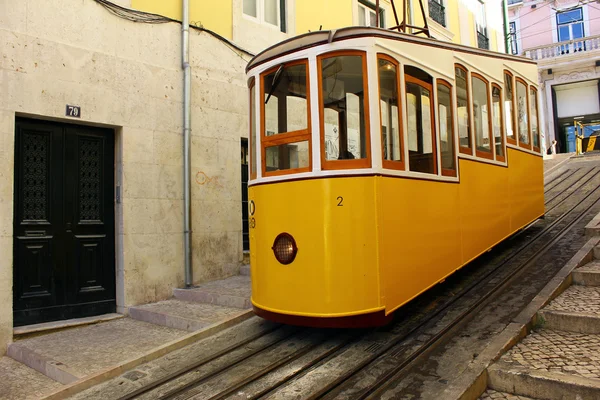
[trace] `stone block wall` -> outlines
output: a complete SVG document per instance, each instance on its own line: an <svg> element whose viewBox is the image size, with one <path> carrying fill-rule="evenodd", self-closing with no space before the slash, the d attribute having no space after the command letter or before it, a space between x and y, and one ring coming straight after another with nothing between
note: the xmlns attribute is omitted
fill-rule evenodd
<svg viewBox="0 0 600 400"><path fill-rule="evenodd" d="M121 189L121 203L116 205L116 273L118 310L124 313L129 306L165 299L171 296L173 288L183 286L183 187L182 82L180 37L182 28L178 23L155 24L134 23L114 16L93 0L70 1L21 0L0 3L0 255L0 355L12 337L12 263L14 146L15 118L19 116L108 127L116 131L115 182ZM240 138L247 136L247 89L244 70L248 58L206 33L191 31L190 45L192 72L192 212L194 283L236 274L242 257L241 228ZM72 119L65 117L65 104L81 105L81 119Z"/></svg>

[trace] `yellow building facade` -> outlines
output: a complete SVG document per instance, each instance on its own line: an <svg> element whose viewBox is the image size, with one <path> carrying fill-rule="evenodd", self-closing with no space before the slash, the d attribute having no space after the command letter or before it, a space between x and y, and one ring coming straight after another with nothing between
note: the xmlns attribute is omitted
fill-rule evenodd
<svg viewBox="0 0 600 400"><path fill-rule="evenodd" d="M374 1L366 0L231 0L217 3L201 1L190 1L190 20L192 24L215 32L222 36L251 51L257 52L281 40L311 31L335 29L348 26L365 25L375 26L376 6ZM504 43L502 39L501 0L494 0L483 2L479 0L423 0L423 6L431 34L436 39L499 51L504 51ZM131 0L132 8L162 15L181 20L181 0ZM388 28L397 26L391 2L387 0L380 0L381 27ZM407 0L407 22L412 25L423 26L423 19L418 0ZM396 11L401 22L403 5L402 0L395 0Z"/></svg>

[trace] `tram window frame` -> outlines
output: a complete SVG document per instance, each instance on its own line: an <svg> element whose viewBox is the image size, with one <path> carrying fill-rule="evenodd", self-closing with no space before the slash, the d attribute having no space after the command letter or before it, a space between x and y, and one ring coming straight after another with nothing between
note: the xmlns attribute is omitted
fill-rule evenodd
<svg viewBox="0 0 600 400"><path fill-rule="evenodd" d="M504 69L504 85L506 85L506 77L510 77L512 88L512 92L511 103L512 107L510 117L513 136L506 135L506 140L507 144L511 144L516 146L518 142L517 122L516 115L516 86L514 76L510 71ZM506 113L507 111L504 105L506 98L503 99L504 118L505 120L507 115ZM505 88L505 96L509 93L508 88ZM504 119L503 124L507 123Z"/></svg>
<svg viewBox="0 0 600 400"><path fill-rule="evenodd" d="M367 54L365 51L357 50L338 50L321 54L317 56L317 70L318 88L320 141L321 149L320 153L322 170L360 169L371 168L372 164L371 145L370 122L369 88L368 81ZM323 79L322 66L324 60L342 56L357 56L361 58L362 64L363 91L364 95L362 100L363 104L364 125L365 135L364 139L365 145L365 158L347 159L327 160L325 150L325 128L323 90Z"/></svg>
<svg viewBox="0 0 600 400"><path fill-rule="evenodd" d="M526 131L528 136L528 143L524 143L521 141L519 128L518 113L518 103L517 101L515 117L516 121L517 129L515 132L517 136L518 140L518 145L523 148L530 150L532 150L531 124L529 113L530 109L529 100L529 86L523 78L516 76L515 79L515 100L518 100L518 83L523 84L525 88L525 92L526 106L525 113L527 116L527 127Z"/></svg>
<svg viewBox="0 0 600 400"><path fill-rule="evenodd" d="M256 89L255 78L251 77L248 84L249 90L249 112L250 116L249 121L249 156L250 160L249 164L250 172L250 179L252 180L256 179L257 175L257 170L256 143L256 98Z"/></svg>
<svg viewBox="0 0 600 400"><path fill-rule="evenodd" d="M458 122L458 87L456 73L456 69L462 69L465 73L466 92L467 114L467 139L469 146L465 146L461 145L460 138L460 129L457 130L458 139L458 143L459 153L469 155L473 155L473 141L472 118L470 110L471 105L471 86L469 78L469 70L461 64L456 63L454 64L455 74L455 82L456 90L455 88L456 108L456 117Z"/></svg>
<svg viewBox="0 0 600 400"><path fill-rule="evenodd" d="M455 121L454 112L454 98L453 87L451 83L443 79L436 79L436 102L438 107L437 118L439 123L438 132L440 149L439 150L441 163L440 168L443 176L457 177L457 159L455 137L455 129L454 125ZM442 122L441 119L441 114L439 111L439 86L441 85L447 87L450 92L449 98L450 102L448 110L450 119L451 120L450 127L451 131L446 133L450 139L452 156L452 169L443 167L442 153L441 144L442 146L441 129Z"/></svg>
<svg viewBox="0 0 600 400"><path fill-rule="evenodd" d="M261 169L263 177L293 174L312 171L312 150L311 127L311 105L310 82L310 71L308 58L283 63L275 66L265 71L260 74L260 125L261 155ZM304 65L306 69L306 106L307 112L306 129L284 132L268 136L266 134L265 101L265 77L275 72L280 68L286 68L298 65ZM282 169L271 171L266 171L266 158L267 148L292 144L301 142L308 142L308 166L296 168Z"/></svg>
<svg viewBox="0 0 600 400"><path fill-rule="evenodd" d="M378 69L378 82L379 104L380 127L382 158L382 164L385 169L405 170L406 168L404 149L404 127L402 115L402 108L404 104L402 96L401 83L400 79L401 67L399 63L395 58L383 53L377 53ZM379 64L379 60L383 60L393 64L396 70L397 111L398 113L397 119L398 123L398 131L396 135L399 145L400 160L390 160L386 159L385 150L385 140L383 136L382 111L381 108L381 80ZM389 130L385 135L390 135Z"/></svg>
<svg viewBox="0 0 600 400"><path fill-rule="evenodd" d="M492 104L491 111L492 109L492 129L494 129L494 112L493 93L494 87L500 91L499 111L500 115L499 122L500 120L500 138L501 142L500 145L503 154L499 155L495 147L494 148L495 157L497 161L504 162L506 161L505 130L504 131L505 124L504 117L504 94L501 86L496 83L491 83L492 90L490 93ZM498 144L496 142L496 137L492 130L492 135L494 142L494 146Z"/></svg>
<svg viewBox="0 0 600 400"><path fill-rule="evenodd" d="M530 128L531 144L534 151L539 153L541 148L541 140L539 114L539 100L537 96L538 92L536 87L532 85L529 85L528 96L530 97L534 96L535 100L535 115L537 131L536 135L537 137L538 146L534 146L534 138L533 127L531 122L533 121L531 113L533 111L531 108L531 100L528 100L529 104L529 112L530 116L529 120Z"/></svg>
<svg viewBox="0 0 600 400"><path fill-rule="evenodd" d="M495 151L492 128L491 107L490 108L491 103L490 82L483 76L477 73L471 72L471 89L473 92L473 80L478 79L484 83L486 89L487 109L488 142L490 147L489 151L480 149L477 142L477 136L475 120L475 104L473 103L475 96L471 91L471 105L473 120L473 128L475 143L475 153L477 157L493 160ZM482 121L482 129L484 122L486 121Z"/></svg>
<svg viewBox="0 0 600 400"><path fill-rule="evenodd" d="M405 99L409 92L406 85L411 84L416 85L423 89L428 90L430 95L429 98L431 136L431 143L432 165L433 169L432 172L413 170L410 165L411 158L409 141L407 141L407 147L409 155L408 160L408 171L434 175L438 175L438 157L437 134L436 129L435 94L433 89L435 80L429 73L417 67L410 65L404 65L403 73L404 75L404 93ZM424 73L431 79L431 83L426 82L418 78L407 73L407 68L413 68L418 71ZM409 121L408 110L409 101L405 100L404 104L405 104L407 116L407 125ZM417 131L417 144L419 136L424 137L421 126L421 132ZM409 129L407 132L407 138L410 133ZM417 130L419 125L417 119Z"/></svg>

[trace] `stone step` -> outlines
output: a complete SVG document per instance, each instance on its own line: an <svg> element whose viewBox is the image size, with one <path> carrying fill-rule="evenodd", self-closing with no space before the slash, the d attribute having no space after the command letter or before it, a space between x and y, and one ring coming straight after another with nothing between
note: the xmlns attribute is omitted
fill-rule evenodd
<svg viewBox="0 0 600 400"><path fill-rule="evenodd" d="M240 268L240 275L246 276L250 276L250 265L248 264L244 265Z"/></svg>
<svg viewBox="0 0 600 400"><path fill-rule="evenodd" d="M130 317L138 320L167 327L189 331L194 331L238 317L246 312L237 308L225 307L213 304L199 303L173 299L164 301L140 306L130 307L129 312Z"/></svg>
<svg viewBox="0 0 600 400"><path fill-rule="evenodd" d="M186 301L211 304L242 309L248 309L252 307L251 300L251 285L249 276L244 276L238 275L226 279L204 283L196 287L187 289L175 289L174 294L177 299Z"/></svg>
<svg viewBox="0 0 600 400"><path fill-rule="evenodd" d="M9 357L0 357L0 375L2 379L0 386L0 399L7 400L31 400L43 398L50 393L62 387L63 385L24 365L16 361Z"/></svg>
<svg viewBox="0 0 600 400"><path fill-rule="evenodd" d="M596 260L576 269L572 272L573 282L574 284L588 286L600 286L600 261Z"/></svg>
<svg viewBox="0 0 600 400"><path fill-rule="evenodd" d="M105 369L143 355L147 352L186 335L187 331L150 324L130 318L122 318L98 324L75 328L13 342L8 346L7 355L12 358L62 384L69 384L78 381Z"/></svg>
<svg viewBox="0 0 600 400"><path fill-rule="evenodd" d="M544 328L551 329L577 332L582 333L600 333L600 287L594 286L588 286L572 285L566 289L563 293L552 301L537 314L542 317Z"/></svg>
<svg viewBox="0 0 600 400"><path fill-rule="evenodd" d="M516 396L552 400L567 400L565 399L582 400L586 399L593 400L600 399L600 380L596 379L584 378L578 376L534 370L520 367L505 367L501 363L497 363L488 368L488 386L497 391L508 392Z"/></svg>
<svg viewBox="0 0 600 400"><path fill-rule="evenodd" d="M547 399L600 399L600 334L586 334L546 329L542 329L529 335L503 355L500 360L488 368L488 388L498 391L511 393L515 395Z"/></svg>

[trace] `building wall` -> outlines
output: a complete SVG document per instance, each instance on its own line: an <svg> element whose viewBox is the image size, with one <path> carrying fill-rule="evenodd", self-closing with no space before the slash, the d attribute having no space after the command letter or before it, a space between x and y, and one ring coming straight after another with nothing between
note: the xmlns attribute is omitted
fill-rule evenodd
<svg viewBox="0 0 600 400"><path fill-rule="evenodd" d="M200 26L218 33L228 39L232 39L233 35L232 10L232 1L223 1L215 2L200 0L201 1L190 0L190 23L194 25ZM176 20L181 21L182 17L182 0L129 0L132 8L169 17Z"/></svg>
<svg viewBox="0 0 600 400"><path fill-rule="evenodd" d="M14 140L16 116L65 121L65 104L81 105L82 117L68 122L110 127L116 130L116 184L122 186L122 203L116 205L117 303L119 311L125 312L128 306L165 299L171 296L173 288L183 286L182 77L180 47L181 26L177 23L157 24L134 23L114 16L93 0L69 1L23 0L0 4L0 93L0 252L0 355L12 338L12 278ZM247 89L243 71L247 59L208 34L192 30L190 41L192 73L192 223L194 283L237 274L242 256L241 243L240 140L247 132Z"/></svg>

